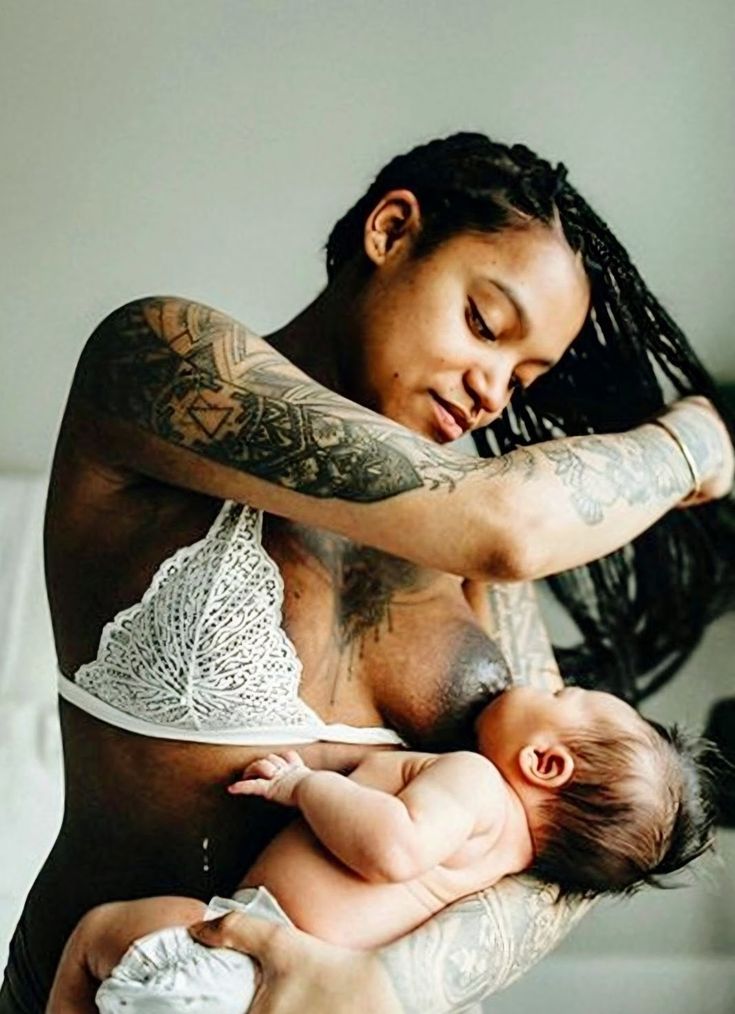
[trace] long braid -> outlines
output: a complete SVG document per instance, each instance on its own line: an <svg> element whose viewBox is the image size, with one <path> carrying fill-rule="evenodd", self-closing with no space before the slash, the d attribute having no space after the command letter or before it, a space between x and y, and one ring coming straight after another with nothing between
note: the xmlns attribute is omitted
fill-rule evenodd
<svg viewBox="0 0 735 1014"><path fill-rule="evenodd" d="M517 391L507 412L484 432L473 435L482 456L506 453L518 446L566 435L625 431L660 410L672 396L695 392L709 396L727 421L728 415L714 384L676 324L647 287L618 239L568 182L564 166L555 167L523 145L504 146L480 134L464 133L432 141L396 158L383 169L362 199L336 225L327 243L327 265L330 278L361 249L363 222L378 200L391 189L404 187L416 194L423 216L415 255L425 254L452 235L467 231L495 232L533 218L551 226L557 214L571 248L580 251L591 283L592 308L582 330L558 365L526 392ZM556 649L563 675L581 684L607 688L635 703L666 681L694 649L708 622L735 603L735 501L725 500L687 511L673 511L628 546L595 562L550 578L548 583L575 622L583 641L573 649Z"/></svg>
<svg viewBox="0 0 735 1014"><path fill-rule="evenodd" d="M584 642L575 649L557 651L564 675L586 686L604 686L635 703L659 687L679 668L697 644L708 622L733 603L735 548L735 505L731 499L691 511L671 513L623 549L589 565L549 578L550 586L577 624ZM554 197L569 244L581 250L592 285L592 309L584 330L557 369L537 383L525 398L516 398L510 419L493 427L503 449L565 433L616 432L632 426L659 410L672 392L681 395L695 391L708 395L726 418L717 389L676 324L647 287L623 247L599 217L567 182Z"/></svg>

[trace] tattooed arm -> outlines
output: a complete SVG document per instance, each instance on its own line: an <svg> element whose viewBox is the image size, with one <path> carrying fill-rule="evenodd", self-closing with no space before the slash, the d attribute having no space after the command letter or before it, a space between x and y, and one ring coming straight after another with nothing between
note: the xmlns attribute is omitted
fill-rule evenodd
<svg viewBox="0 0 735 1014"><path fill-rule="evenodd" d="M589 909L594 902L557 899L557 889L549 885L543 886L527 877L507 877L494 887L456 902L413 932L381 950L380 957L405 1014L474 1014L476 1004L511 984L547 954Z"/></svg>
<svg viewBox="0 0 735 1014"><path fill-rule="evenodd" d="M513 684L528 684L556 689L563 684L532 582L493 584L466 579L462 585L465 596L486 633L499 647L508 664Z"/></svg>
<svg viewBox="0 0 735 1014"><path fill-rule="evenodd" d="M123 476L144 475L216 497L245 501L270 512L335 532L426 566L471 577L511 580L554 572L599 557L628 542L686 496L692 487L690 468L672 436L650 423L623 435L569 438L518 450L494 461L462 456L344 398L313 381L268 344L225 315L198 304L172 298L153 298L132 302L107 318L94 333L81 356L61 437L94 462ZM732 478L731 450L723 424L707 406L681 403L675 411L696 434L693 451L710 496L724 494Z"/></svg>

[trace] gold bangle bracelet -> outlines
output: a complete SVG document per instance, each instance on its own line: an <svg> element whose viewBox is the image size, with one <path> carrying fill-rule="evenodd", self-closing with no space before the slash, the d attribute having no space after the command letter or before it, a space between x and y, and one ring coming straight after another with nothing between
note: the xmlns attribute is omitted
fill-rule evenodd
<svg viewBox="0 0 735 1014"><path fill-rule="evenodd" d="M700 492L701 486L701 479L698 472L697 466L690 451L681 437L678 433L671 425L660 418L652 420L653 424L661 428L672 438L680 450L686 462L691 475L693 486L692 490L687 495L687 499L696 495Z"/></svg>

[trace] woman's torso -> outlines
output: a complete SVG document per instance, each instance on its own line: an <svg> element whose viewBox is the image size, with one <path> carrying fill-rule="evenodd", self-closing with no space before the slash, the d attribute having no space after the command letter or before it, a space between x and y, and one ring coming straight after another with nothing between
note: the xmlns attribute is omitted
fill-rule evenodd
<svg viewBox="0 0 735 1014"><path fill-rule="evenodd" d="M228 797L224 787L263 748L216 746L148 738L108 726L62 701L61 711L66 773L66 800L63 824L56 844L33 889L25 915L25 931L34 953L48 957L48 968L38 967L40 978L52 974L58 950L79 915L103 900L168 893L201 897L229 893L267 842L293 815L271 804ZM459 578L426 570L330 534L266 515L262 543L284 579L283 625L303 665L300 697L326 721L362 726L390 724L418 748L435 749L467 745L471 714L479 701L501 688L505 673L496 648L481 630L465 600ZM222 504L206 496L95 467L69 452L57 455L49 498L46 533L47 582L60 668L67 677L95 657L102 628L118 611L140 600L162 560L206 535ZM366 748L330 743L311 743L300 749L310 766L346 771L357 763Z"/></svg>

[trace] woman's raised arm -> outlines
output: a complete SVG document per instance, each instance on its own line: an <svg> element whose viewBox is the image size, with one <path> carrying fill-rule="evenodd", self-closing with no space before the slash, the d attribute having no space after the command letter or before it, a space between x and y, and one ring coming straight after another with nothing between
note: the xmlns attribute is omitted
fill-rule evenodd
<svg viewBox="0 0 735 1014"><path fill-rule="evenodd" d="M537 577L597 558L623 545L680 502L692 490L691 469L674 439L660 427L646 424L625 434L562 439L515 451L497 460L479 460L435 443L321 386L232 318L199 304L173 298L148 298L128 304L108 317L92 335L80 359L61 440L73 439L76 451L124 477L144 475L220 498L236 499L310 525L323 527L425 566L480 579L516 580ZM732 480L732 452L725 428L712 410L696 400L676 406L669 419L685 428L707 496L723 495Z"/></svg>

